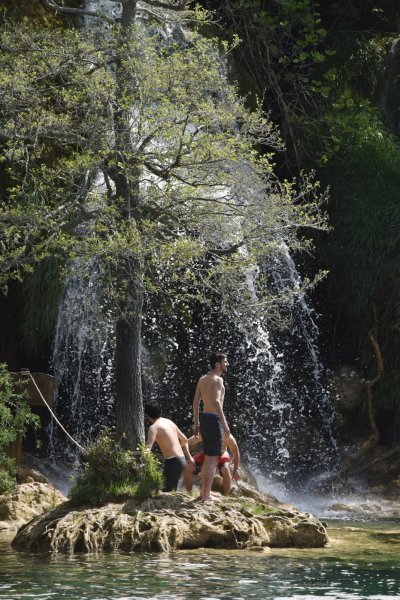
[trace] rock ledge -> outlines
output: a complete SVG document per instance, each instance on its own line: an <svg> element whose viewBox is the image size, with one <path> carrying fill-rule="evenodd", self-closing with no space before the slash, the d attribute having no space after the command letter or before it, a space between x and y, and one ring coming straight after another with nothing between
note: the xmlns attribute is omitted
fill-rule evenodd
<svg viewBox="0 0 400 600"><path fill-rule="evenodd" d="M26 522L39 515L54 508L67 500L67 498L57 490L47 483L32 481L17 486L13 491L0 495L0 530L11 530L16 529Z"/></svg>
<svg viewBox="0 0 400 600"><path fill-rule="evenodd" d="M20 528L12 544L15 549L37 552L61 552L68 553L83 552L114 551L157 552L201 548L242 549L261 549L265 547L323 547L328 540L324 525L307 513L302 513L294 509L287 510L272 505L259 494L258 499L239 497L221 498L212 503L202 503L196 498L177 492L171 494L163 493L142 503L131 499L123 504L111 504L98 508L72 508L68 503L50 512L35 518Z"/></svg>

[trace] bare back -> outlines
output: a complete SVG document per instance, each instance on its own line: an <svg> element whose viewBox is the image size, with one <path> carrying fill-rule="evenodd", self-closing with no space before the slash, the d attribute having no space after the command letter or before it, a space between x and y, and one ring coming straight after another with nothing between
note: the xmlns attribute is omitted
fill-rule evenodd
<svg viewBox="0 0 400 600"><path fill-rule="evenodd" d="M223 405L225 393L225 388L221 377L213 373L209 373L199 378L198 387L201 399L203 403L203 411L209 413L220 414L219 407L223 408Z"/></svg>
<svg viewBox="0 0 400 600"><path fill-rule="evenodd" d="M201 401L203 405L203 413L209 413L217 415L221 419L221 423L225 434L228 435L230 432L223 410L223 405L225 394L225 389L223 380L219 373L212 371L201 377L198 382L193 403L193 409L195 428L195 436L199 430L199 406Z"/></svg>
<svg viewBox="0 0 400 600"><path fill-rule="evenodd" d="M149 429L148 440L148 445L151 447L155 441L158 444L165 459L176 457L184 456L181 444L181 440L185 442L186 438L178 428L171 420L161 417L159 417Z"/></svg>

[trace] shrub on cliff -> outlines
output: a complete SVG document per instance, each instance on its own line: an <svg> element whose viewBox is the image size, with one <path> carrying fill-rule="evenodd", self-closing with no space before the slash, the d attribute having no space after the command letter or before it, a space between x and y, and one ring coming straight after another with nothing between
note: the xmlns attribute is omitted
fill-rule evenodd
<svg viewBox="0 0 400 600"><path fill-rule="evenodd" d="M76 478L70 492L71 502L75 505L85 504L98 505L113 501L117 501L132 497L144 499L159 491L162 487L163 481L158 462L154 455L143 445L139 446L138 451L134 452L122 448L118 442L112 439L108 432L104 432L87 450L86 461Z"/></svg>
<svg viewBox="0 0 400 600"><path fill-rule="evenodd" d="M25 384L20 381L14 380L8 369L6 364L0 364L0 494L10 490L15 486L16 465L14 459L10 458L9 454L9 450L12 444L17 438L18 435L24 435L29 425L36 427L39 425L39 418L31 412L30 408L26 401L27 392Z"/></svg>

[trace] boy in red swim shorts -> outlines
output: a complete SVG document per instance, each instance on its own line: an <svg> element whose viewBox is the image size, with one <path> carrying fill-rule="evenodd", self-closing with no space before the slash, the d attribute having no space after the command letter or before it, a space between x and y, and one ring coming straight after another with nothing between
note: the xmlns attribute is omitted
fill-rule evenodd
<svg viewBox="0 0 400 600"><path fill-rule="evenodd" d="M222 454L218 456L217 466L223 481L223 492L225 496L229 495L232 484L232 479L237 481L239 477L238 471L240 459L239 449L235 439L231 433L225 440L225 448ZM200 474L204 463L205 455L203 452L198 452L193 457L194 463L187 463L184 468L183 478L186 491L191 491L193 484L193 477ZM202 441L200 436L193 436L188 439L188 445L193 446L198 444ZM233 460L233 472L231 472L230 463L230 457L227 448L232 452Z"/></svg>

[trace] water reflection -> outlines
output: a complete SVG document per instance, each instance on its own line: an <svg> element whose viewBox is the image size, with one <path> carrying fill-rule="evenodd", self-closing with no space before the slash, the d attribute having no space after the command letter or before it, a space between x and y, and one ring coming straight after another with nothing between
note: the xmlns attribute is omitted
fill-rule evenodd
<svg viewBox="0 0 400 600"><path fill-rule="evenodd" d="M298 550L267 550L263 552L244 552L202 551L167 554L146 554L82 555L75 556L51 555L40 556L14 552L5 538L0 546L0 599L5 600L36 598L40 600L48 599L111 600L169 600L176 599L215 600L224 599L237 600L254 598L274 600L320 598L355 600L399 598L400 584L400 565L399 560L400 524L341 524L331 524L330 532L331 542L326 549Z"/></svg>

